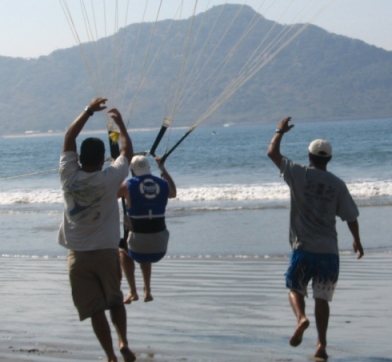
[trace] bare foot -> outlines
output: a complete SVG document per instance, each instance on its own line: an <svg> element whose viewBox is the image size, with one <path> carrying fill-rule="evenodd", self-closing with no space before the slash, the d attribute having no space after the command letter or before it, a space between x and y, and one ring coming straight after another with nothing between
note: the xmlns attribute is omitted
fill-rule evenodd
<svg viewBox="0 0 392 362"><path fill-rule="evenodd" d="M329 357L326 352L325 347L318 347L314 356L318 361L326 361L328 358Z"/></svg>
<svg viewBox="0 0 392 362"><path fill-rule="evenodd" d="M124 299L124 304L131 304L132 301L137 301L139 298L137 294L133 294L129 293Z"/></svg>
<svg viewBox="0 0 392 362"><path fill-rule="evenodd" d="M114 354L110 356L109 355L107 361L110 362L118 362L118 360L115 354Z"/></svg>
<svg viewBox="0 0 392 362"><path fill-rule="evenodd" d="M144 302L148 302L153 301L153 297L150 290L145 288L144 289Z"/></svg>
<svg viewBox="0 0 392 362"><path fill-rule="evenodd" d="M136 359L136 357L134 353L127 347L122 347L120 350L121 353L123 357L125 362L134 362Z"/></svg>
<svg viewBox="0 0 392 362"><path fill-rule="evenodd" d="M309 320L305 318L306 319L303 319L299 322L295 331L290 340L290 345L294 347L298 346L301 344L303 335L305 331L309 326Z"/></svg>

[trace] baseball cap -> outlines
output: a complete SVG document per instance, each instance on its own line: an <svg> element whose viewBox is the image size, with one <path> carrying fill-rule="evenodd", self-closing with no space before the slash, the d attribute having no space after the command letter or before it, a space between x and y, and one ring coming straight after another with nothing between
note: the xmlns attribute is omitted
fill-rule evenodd
<svg viewBox="0 0 392 362"><path fill-rule="evenodd" d="M313 141L312 141L309 146L308 151L313 155L321 157L331 157L332 155L332 147L328 141L323 139L317 139Z"/></svg>
<svg viewBox="0 0 392 362"><path fill-rule="evenodd" d="M133 157L131 161L130 168L134 173L137 176L141 176L152 173L151 172L150 167L148 159L145 156L139 155Z"/></svg>

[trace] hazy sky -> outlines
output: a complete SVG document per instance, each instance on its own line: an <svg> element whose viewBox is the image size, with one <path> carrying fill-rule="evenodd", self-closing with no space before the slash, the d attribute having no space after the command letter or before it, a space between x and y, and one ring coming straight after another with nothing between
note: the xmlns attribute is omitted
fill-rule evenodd
<svg viewBox="0 0 392 362"><path fill-rule="evenodd" d="M317 4L331 4L313 23L331 32L363 40L368 43L392 51L392 0L247 0L228 1L222 0L198 0L197 13L201 12L212 6L227 3L247 4L263 14L266 18L286 23L296 20L301 8L305 5L310 17L317 12ZM0 56L23 57L36 57L48 54L57 49L67 48L76 45L71 33L59 0L0 0L0 32L1 36L0 49ZM155 19L158 5L162 1L161 18L173 18L181 0L149 0L147 11L147 20L151 21ZM103 3L107 13L107 32L114 28L111 12L116 0L87 0L86 4L87 10L92 15L91 1L93 1L96 18L104 18ZM128 22L141 22L146 0L129 0L130 16ZM67 0L76 22L81 20L80 0ZM186 18L192 14L195 0L183 0L184 6L181 18ZM124 23L125 13L124 0L119 0L120 25ZM98 27L104 28L103 21ZM314 4L314 8L306 4ZM304 22L305 18L301 18L300 22Z"/></svg>

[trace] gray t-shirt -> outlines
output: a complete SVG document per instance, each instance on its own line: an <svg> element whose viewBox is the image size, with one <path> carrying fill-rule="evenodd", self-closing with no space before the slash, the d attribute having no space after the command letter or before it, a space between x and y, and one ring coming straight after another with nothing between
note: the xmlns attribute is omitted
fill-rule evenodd
<svg viewBox="0 0 392 362"><path fill-rule="evenodd" d="M78 156L76 152L70 151L61 154L59 171L64 200L64 214L58 235L58 244L75 251L84 251L117 248L120 240L120 223L117 193L119 187L128 174L128 160L121 154L106 170L89 173L82 171L78 163Z"/></svg>
<svg viewBox="0 0 392 362"><path fill-rule="evenodd" d="M317 169L313 167L309 167L294 163L290 160L283 158L281 164L281 175L290 188L291 200L290 225L290 243L293 250L297 249L317 253L329 253L338 254L338 245L336 227L336 216L338 216L344 221L355 221L359 215L358 209L349 192L345 183L330 172Z"/></svg>

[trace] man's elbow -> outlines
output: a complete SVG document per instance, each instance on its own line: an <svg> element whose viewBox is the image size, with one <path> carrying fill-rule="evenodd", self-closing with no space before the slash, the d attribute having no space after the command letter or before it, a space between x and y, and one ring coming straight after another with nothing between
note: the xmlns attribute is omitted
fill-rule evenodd
<svg viewBox="0 0 392 362"><path fill-rule="evenodd" d="M129 163L130 163L133 157L133 152L126 149L122 149L120 153L120 154L126 158L127 158L128 162Z"/></svg>
<svg viewBox="0 0 392 362"><path fill-rule="evenodd" d="M276 162L279 161L281 157L280 153L273 150L268 150L267 155L274 163L278 163Z"/></svg>
<svg viewBox="0 0 392 362"><path fill-rule="evenodd" d="M279 168L281 167L281 164L283 156L279 153L273 152L268 152L267 154L268 156L275 165Z"/></svg>
<svg viewBox="0 0 392 362"><path fill-rule="evenodd" d="M168 196L169 200L170 199L176 198L177 194L176 190L171 190Z"/></svg>
<svg viewBox="0 0 392 362"><path fill-rule="evenodd" d="M274 147L274 144L270 144L267 151L267 156L272 160L273 160L280 156L280 150L276 147Z"/></svg>

